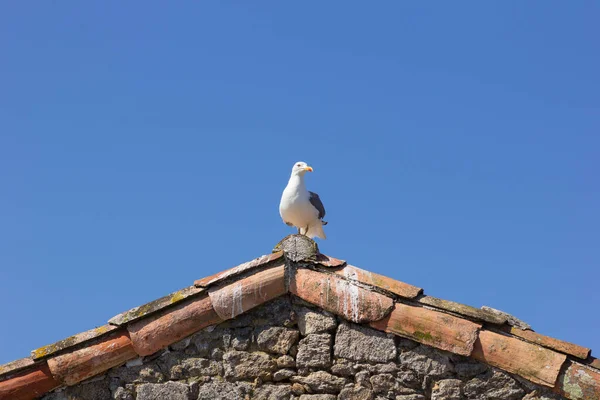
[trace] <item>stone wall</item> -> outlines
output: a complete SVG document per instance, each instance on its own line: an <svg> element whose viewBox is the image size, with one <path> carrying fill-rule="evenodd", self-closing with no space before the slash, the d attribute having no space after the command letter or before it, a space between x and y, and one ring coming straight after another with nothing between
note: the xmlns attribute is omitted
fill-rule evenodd
<svg viewBox="0 0 600 400"><path fill-rule="evenodd" d="M89 400L120 399L124 400L267 399L330 400L339 399L452 400L465 399L488 400L539 400L562 399L542 388L502 371L475 361L345 321L294 298L284 296L235 319L203 330L151 356L133 360L100 377L45 395L44 400Z"/></svg>

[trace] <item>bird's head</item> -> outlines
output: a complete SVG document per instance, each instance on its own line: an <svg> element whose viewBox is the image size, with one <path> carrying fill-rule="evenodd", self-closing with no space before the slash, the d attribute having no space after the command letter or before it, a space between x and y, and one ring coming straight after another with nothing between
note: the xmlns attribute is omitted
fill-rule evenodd
<svg viewBox="0 0 600 400"><path fill-rule="evenodd" d="M307 172L311 172L313 171L312 167L308 166L305 162L299 161L294 164L292 171L292 175L297 175L302 176Z"/></svg>

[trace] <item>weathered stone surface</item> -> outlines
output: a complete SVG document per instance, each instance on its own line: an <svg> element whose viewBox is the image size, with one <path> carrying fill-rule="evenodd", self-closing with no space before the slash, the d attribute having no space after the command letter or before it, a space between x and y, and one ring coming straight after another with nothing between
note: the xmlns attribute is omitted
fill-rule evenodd
<svg viewBox="0 0 600 400"><path fill-rule="evenodd" d="M514 379L504 372L493 369L467 382L464 386L464 393L468 399L479 400L519 400L525 393Z"/></svg>
<svg viewBox="0 0 600 400"><path fill-rule="evenodd" d="M0 382L0 399L13 400L28 400L33 399L44 394L60 385L59 381L54 379L46 363L44 362L27 369L21 371Z"/></svg>
<svg viewBox="0 0 600 400"><path fill-rule="evenodd" d="M273 251L283 251L286 258L293 262L306 261L316 261L319 251L318 246L315 241L304 235L294 234L295 235L290 235L281 240L275 247Z"/></svg>
<svg viewBox="0 0 600 400"><path fill-rule="evenodd" d="M192 334L205 327L218 323L222 321L213 309L210 298L205 296L201 298L195 298L186 300L171 308L132 323L127 326L134 348L138 355L144 356L150 355Z"/></svg>
<svg viewBox="0 0 600 400"><path fill-rule="evenodd" d="M345 379L330 374L324 371L319 371L308 374L308 376L300 376L292 377L290 381L300 383L306 385L314 393L336 393L340 392L346 383Z"/></svg>
<svg viewBox="0 0 600 400"><path fill-rule="evenodd" d="M300 396L299 400L336 400L337 396L329 394L304 394Z"/></svg>
<svg viewBox="0 0 600 400"><path fill-rule="evenodd" d="M190 389L187 384L176 382L167 382L163 384L157 384L149 383L138 386L136 391L137 395L136 400L157 400L161 399L178 400L189 400Z"/></svg>
<svg viewBox="0 0 600 400"><path fill-rule="evenodd" d="M296 317L291 304L291 296L281 296L249 311L233 319L228 320L218 326L225 328L236 328L252 326L254 327L271 326L279 326L290 327L294 326Z"/></svg>
<svg viewBox="0 0 600 400"><path fill-rule="evenodd" d="M290 292L306 301L353 322L361 323L380 320L388 314L393 305L392 299L375 292L364 289L336 276L326 274L306 269L298 269L290 281Z"/></svg>
<svg viewBox="0 0 600 400"><path fill-rule="evenodd" d="M341 359L337 359L336 361L335 359L335 363L331 368L331 372L336 375L342 376L346 376L345 377L354 375L354 373L353 369L351 365L347 360Z"/></svg>
<svg viewBox="0 0 600 400"><path fill-rule="evenodd" d="M587 359L591 352L589 348L584 347L542 335L530 330L524 330L517 328L508 326L502 330L508 333L544 347L550 348L566 354L568 354L583 360Z"/></svg>
<svg viewBox="0 0 600 400"><path fill-rule="evenodd" d="M209 289L209 295L215 311L220 318L224 320L233 318L255 307L278 297L286 293L284 274L284 264L279 264L222 287L217 287Z"/></svg>
<svg viewBox="0 0 600 400"><path fill-rule="evenodd" d="M152 362L144 363L122 366L109 371L108 376L114 380L118 380L121 384L140 383L156 383L165 381L166 379L161 370L156 363Z"/></svg>
<svg viewBox="0 0 600 400"><path fill-rule="evenodd" d="M261 267L263 267L272 262L278 260L283 256L283 252L279 251L274 253L262 256L234 267L210 276L195 281L194 284L197 287L206 287L211 286L224 280Z"/></svg>
<svg viewBox="0 0 600 400"><path fill-rule="evenodd" d="M431 400L463 400L464 398L462 391L462 381L455 379L445 379L435 383L432 389L431 396Z"/></svg>
<svg viewBox="0 0 600 400"><path fill-rule="evenodd" d="M134 394L129 390L123 387L119 387L113 392L112 399L117 400L134 400Z"/></svg>
<svg viewBox="0 0 600 400"><path fill-rule="evenodd" d="M479 338L476 344L472 355L475 359L497 367L509 372L517 374L533 382L551 387L554 386L561 368L566 359L566 356L548 349L510 337L486 330L482 330L479 334Z"/></svg>
<svg viewBox="0 0 600 400"><path fill-rule="evenodd" d="M122 364L131 359L137 357L130 339L126 332L122 331L116 331L99 342L69 353L64 354L48 359L48 365L52 374L56 379L69 385L73 385L83 380L97 375L111 368Z"/></svg>
<svg viewBox="0 0 600 400"><path fill-rule="evenodd" d="M449 354L434 350L433 348L426 346L420 346L415 349L403 352L399 355L399 360L402 365L418 373L423 376L426 375L435 378L439 378L447 376L454 372L454 367L450 360L450 356Z"/></svg>
<svg viewBox="0 0 600 400"><path fill-rule="evenodd" d="M100 327L77 334L52 344L44 346L32 351L31 355L34 360L49 356L61 351L103 336L119 328L111 325L105 325Z"/></svg>
<svg viewBox="0 0 600 400"><path fill-rule="evenodd" d="M382 395L387 396L393 394L411 394L415 392L415 391L409 388L405 388L401 383L394 375L390 374L378 374L370 377L370 381L372 388L373 393Z"/></svg>
<svg viewBox="0 0 600 400"><path fill-rule="evenodd" d="M289 369L283 369L276 371L273 375L273 380L276 382L287 380L292 377L296 375L296 371Z"/></svg>
<svg viewBox="0 0 600 400"><path fill-rule="evenodd" d="M337 326L337 322L334 316L327 312L320 310L315 310L305 307L299 307L297 311L297 321L300 332L303 336L315 333L322 333L334 330Z"/></svg>
<svg viewBox="0 0 600 400"><path fill-rule="evenodd" d="M385 334L363 326L347 323L341 323L338 328L335 340L334 356L361 362L372 362L383 363L394 360L396 356L396 348L393 338L389 337Z"/></svg>
<svg viewBox="0 0 600 400"><path fill-rule="evenodd" d="M331 351L332 339L330 334L325 333L323 334L311 334L300 341L298 348L298 353L296 357L296 363L299 368L328 368L331 364Z"/></svg>
<svg viewBox="0 0 600 400"><path fill-rule="evenodd" d="M223 381L216 381L212 382L206 383L199 387L197 399L200 400L237 400L244 399L248 391L246 387Z"/></svg>
<svg viewBox="0 0 600 400"><path fill-rule="evenodd" d="M214 376L223 375L223 368L220 362L203 358L185 357L181 354L177 353L170 353L156 361L169 380L180 380L200 376Z"/></svg>
<svg viewBox="0 0 600 400"><path fill-rule="evenodd" d="M481 309L488 312L495 314L502 318L506 319L506 321L510 326L514 326L520 329L525 330L531 330L531 326L525 322L505 312L486 306L482 306Z"/></svg>
<svg viewBox="0 0 600 400"><path fill-rule="evenodd" d="M271 376L273 371L277 370L277 364L268 354L260 352L254 352L252 353L234 350L225 353L223 358L225 377L235 380L246 379L265 378Z"/></svg>
<svg viewBox="0 0 600 400"><path fill-rule="evenodd" d="M482 321L500 325L504 324L507 321L506 317L499 314L480 309L459 303L441 299L430 296L424 296L419 299L419 303L431 306L463 315Z"/></svg>
<svg viewBox="0 0 600 400"><path fill-rule="evenodd" d="M260 349L267 352L281 354L287 354L291 347L298 341L299 335L298 331L293 329L278 327L265 327L257 331L257 344Z"/></svg>
<svg viewBox="0 0 600 400"><path fill-rule="evenodd" d="M459 378L470 379L476 376L485 372L489 369L489 366L480 362L475 361L466 359L464 362L458 362L454 364L454 368Z"/></svg>
<svg viewBox="0 0 600 400"><path fill-rule="evenodd" d="M43 400L103 400L116 398L117 400L121 399L111 395L108 382L105 378L104 379L96 380L87 381L75 386L65 388L64 390L49 395L44 397ZM123 400L131 400L126 398Z"/></svg>
<svg viewBox="0 0 600 400"><path fill-rule="evenodd" d="M267 384L269 385L264 385L256 389L253 394L252 399L259 400L286 400L290 399L291 393L291 385L275 385Z"/></svg>
<svg viewBox="0 0 600 400"><path fill-rule="evenodd" d="M564 371L559 378L556 387L559 393L568 398L574 400L585 400L600 399L600 371L596 370L575 362L569 360Z"/></svg>
<svg viewBox="0 0 600 400"><path fill-rule="evenodd" d="M367 388L360 386L355 386L351 388L344 388L340 393L337 400L373 400L373 391Z"/></svg>
<svg viewBox="0 0 600 400"><path fill-rule="evenodd" d="M294 358L288 355L284 355L279 357L276 361L279 368L292 368L296 366L296 362Z"/></svg>
<svg viewBox="0 0 600 400"><path fill-rule="evenodd" d="M426 400L426 398L424 395L420 394L408 394L404 395L399 395L394 398L397 400Z"/></svg>
<svg viewBox="0 0 600 400"><path fill-rule="evenodd" d="M535 390L534 391L526 395L522 400L562 400L563 398L557 394L549 393L543 393L539 391Z"/></svg>
<svg viewBox="0 0 600 400"><path fill-rule="evenodd" d="M127 311L112 317L108 322L112 325L120 326L133 321L137 320L168 307L178 303L194 295L198 295L204 291L203 289L192 286L180 290L158 299L145 304L141 306L135 307Z"/></svg>
<svg viewBox="0 0 600 400"><path fill-rule="evenodd" d="M396 303L391 314L379 321L372 322L370 325L376 329L392 333L412 339L418 342L461 355L470 356L481 325L443 313L419 307Z"/></svg>
<svg viewBox="0 0 600 400"><path fill-rule="evenodd" d="M335 271L336 274L350 280L359 282L386 290L399 296L412 299L416 297L423 292L423 289L403 282L392 279L388 277L367 271L351 265L347 265L342 269Z"/></svg>

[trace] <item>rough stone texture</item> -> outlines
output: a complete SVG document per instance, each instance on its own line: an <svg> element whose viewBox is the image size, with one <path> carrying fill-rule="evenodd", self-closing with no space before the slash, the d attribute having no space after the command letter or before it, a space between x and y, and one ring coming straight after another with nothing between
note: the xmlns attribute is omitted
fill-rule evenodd
<svg viewBox="0 0 600 400"><path fill-rule="evenodd" d="M164 399L177 400L189 400L190 389L188 385L177 382L167 382L163 384L151 384L153 383L139 385L136 391L137 395L136 400L160 400Z"/></svg>
<svg viewBox="0 0 600 400"><path fill-rule="evenodd" d="M359 325L347 323L341 323L338 328L335 340L334 355L338 357L361 362L365 361L370 362L382 363L394 360L396 356L396 348L394 339L389 337L384 333L368 328Z"/></svg>
<svg viewBox="0 0 600 400"><path fill-rule="evenodd" d="M297 321L299 330L302 335L306 335L314 333L321 333L334 330L337 326L337 322L334 316L329 313L320 310L316 310L305 307L300 307L297 311Z"/></svg>
<svg viewBox="0 0 600 400"><path fill-rule="evenodd" d="M480 320L494 324L502 325L507 321L506 317L482 309L478 309L470 306L455 302L441 299L430 296L424 296L418 300L422 304L424 304L470 317L476 320Z"/></svg>
<svg viewBox="0 0 600 400"><path fill-rule="evenodd" d="M311 391L315 393L339 393L345 384L347 380L332 375L324 371L318 371L312 373L305 377L303 376L299 376L291 378L291 382L297 382L306 385L309 389Z"/></svg>
<svg viewBox="0 0 600 400"><path fill-rule="evenodd" d="M200 330L151 355L133 358L101 375L68 387L58 388L42 400L148 400L152 399L219 400L263 399L268 400L493 400L557 400L564 399L541 387L467 357L449 353L414 341L377 331L367 326L341 321L317 309L284 296L260 306L240 316ZM584 372L594 379L591 367L576 364L561 377L570 391L579 390L571 384L571 376ZM32 396L2 397L2 383L0 379L0 399L32 400Z"/></svg>
<svg viewBox="0 0 600 400"><path fill-rule="evenodd" d="M445 379L435 383L432 389L431 400L460 400L464 399L462 392L462 381L457 379Z"/></svg>
<svg viewBox="0 0 600 400"><path fill-rule="evenodd" d="M450 360L450 354L441 351L437 351L430 347L426 346L419 346L412 350L406 351L400 354L399 359L401 364L413 370L423 376L427 375L434 378L438 378L451 375L454 371L454 366Z"/></svg>
<svg viewBox="0 0 600 400"><path fill-rule="evenodd" d="M524 389L518 385L517 381L502 371L491 369L485 373L467 382L464 387L464 393L468 399L481 400L516 400L521 399L525 394Z"/></svg>
<svg viewBox="0 0 600 400"><path fill-rule="evenodd" d="M270 353L287 354L291 347L298 341L299 333L297 330L279 327L265 327L257 334L257 344L260 349Z"/></svg>
<svg viewBox="0 0 600 400"><path fill-rule="evenodd" d="M225 377L236 380L245 379L265 378L270 376L272 372L276 370L277 366L276 361L267 354L262 352L254 352L252 353L232 350L234 351L226 352L223 358Z"/></svg>
<svg viewBox="0 0 600 400"><path fill-rule="evenodd" d="M279 242L274 248L273 252L283 251L286 258L294 262L305 261L316 261L319 253L318 246L315 241L304 235L294 234L286 237Z"/></svg>
<svg viewBox="0 0 600 400"><path fill-rule="evenodd" d="M330 334L310 334L299 342L298 351L296 363L299 368L328 368L331 364L331 347L332 339Z"/></svg>

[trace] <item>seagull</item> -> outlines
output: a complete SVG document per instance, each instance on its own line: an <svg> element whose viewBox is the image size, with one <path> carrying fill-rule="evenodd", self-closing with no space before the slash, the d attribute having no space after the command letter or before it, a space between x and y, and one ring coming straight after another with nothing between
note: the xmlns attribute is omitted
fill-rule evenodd
<svg viewBox="0 0 600 400"><path fill-rule="evenodd" d="M322 239L327 239L322 227L328 223L322 220L325 215L325 208L318 194L307 190L304 181L304 175L308 172L312 172L313 168L301 161L294 164L289 181L282 194L279 209L283 222L289 226L294 226L298 228L298 233L305 235L311 238L318 237Z"/></svg>

